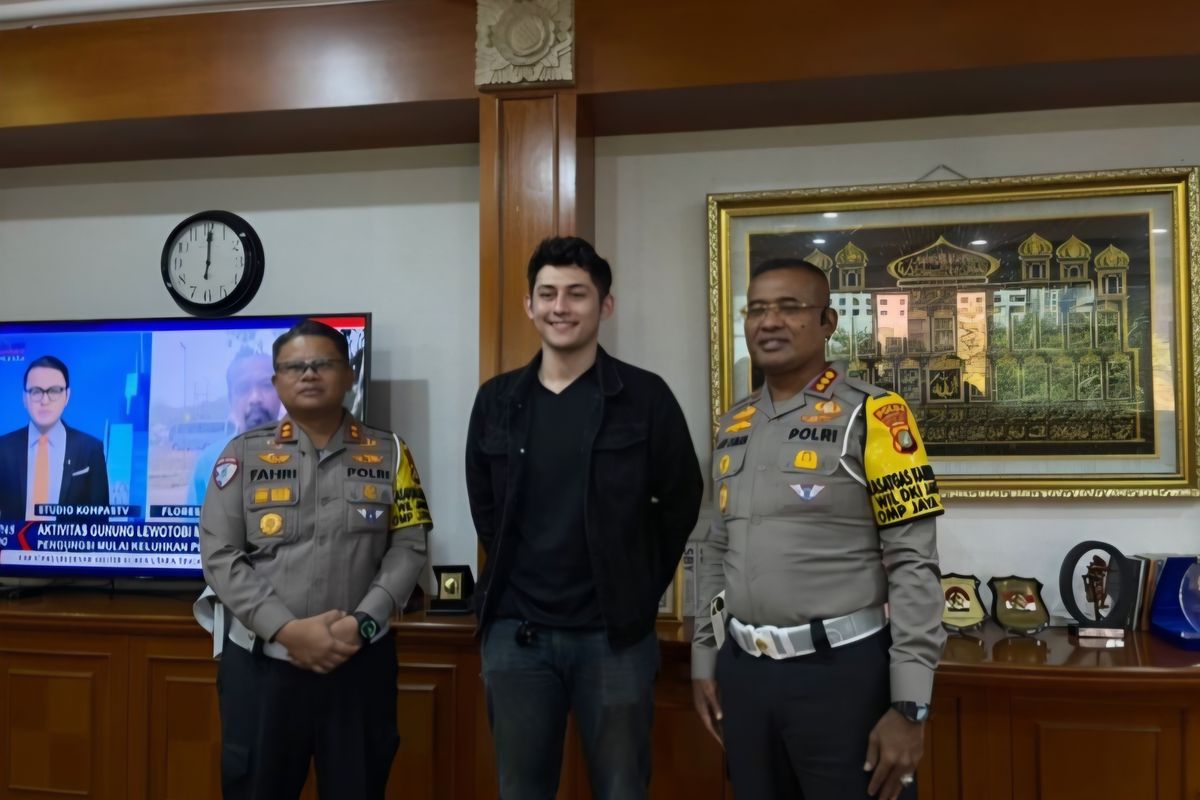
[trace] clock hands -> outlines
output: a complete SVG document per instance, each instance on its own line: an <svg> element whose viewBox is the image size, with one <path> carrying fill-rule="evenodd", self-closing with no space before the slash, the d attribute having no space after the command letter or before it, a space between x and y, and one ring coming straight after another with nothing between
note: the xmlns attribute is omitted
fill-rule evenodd
<svg viewBox="0 0 1200 800"><path fill-rule="evenodd" d="M213 230L211 226L207 233L207 243L206 268L203 277L204 281L208 279L208 273L211 262L211 254L213 238Z"/></svg>

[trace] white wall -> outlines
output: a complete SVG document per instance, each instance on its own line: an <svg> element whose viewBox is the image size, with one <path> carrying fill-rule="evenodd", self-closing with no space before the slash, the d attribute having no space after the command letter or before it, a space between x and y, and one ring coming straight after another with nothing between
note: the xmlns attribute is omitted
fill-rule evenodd
<svg viewBox="0 0 1200 800"><path fill-rule="evenodd" d="M613 261L617 312L604 334L605 345L622 357L663 374L681 402L704 464L709 451L706 193L915 181L942 163L971 178L1138 167L1200 164L1200 105L1171 106L1094 109L787 128L607 138L597 141L597 248ZM1200 502L1191 500L989 501L953 500L938 527L943 570L974 574L983 579L1010 574L1038 577L1046 586L1045 597L1052 610L1058 602L1058 571L1067 549L1090 537L1109 542L1128 554L1150 551L1200 552Z"/></svg>
<svg viewBox="0 0 1200 800"><path fill-rule="evenodd" d="M396 429L411 445L425 481L436 525L430 549L433 563L475 563L475 538L466 504L462 462L466 422L478 380L478 153L473 145L282 156L206 159L0 170L0 320L181 316L161 283L159 259L164 240L179 221L197 211L216 208L235 211L258 230L267 254L265 277L258 295L242 314L366 311L373 313L374 334L369 419L375 424Z"/></svg>

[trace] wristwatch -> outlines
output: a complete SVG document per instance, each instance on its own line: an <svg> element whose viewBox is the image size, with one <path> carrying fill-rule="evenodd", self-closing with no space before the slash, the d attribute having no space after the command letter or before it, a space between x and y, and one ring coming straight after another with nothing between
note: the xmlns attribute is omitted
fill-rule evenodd
<svg viewBox="0 0 1200 800"><path fill-rule="evenodd" d="M364 612L358 611L353 614L358 623L358 631L364 643L370 643L378 633L380 628L379 624L370 616Z"/></svg>
<svg viewBox="0 0 1200 800"><path fill-rule="evenodd" d="M891 707L897 711L909 721L915 723L924 723L930 714L930 705L908 701L891 703Z"/></svg>

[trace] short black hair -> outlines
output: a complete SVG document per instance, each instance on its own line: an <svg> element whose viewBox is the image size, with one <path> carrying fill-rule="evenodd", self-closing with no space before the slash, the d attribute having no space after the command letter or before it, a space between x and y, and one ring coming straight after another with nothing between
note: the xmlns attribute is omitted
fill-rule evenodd
<svg viewBox="0 0 1200 800"><path fill-rule="evenodd" d="M70 387L69 371L64 362L54 356L46 355L36 359L29 364L24 374L23 383L23 387L27 387L28 375L32 369L41 367L46 368L51 368L60 371L64 377L65 389Z"/></svg>
<svg viewBox="0 0 1200 800"><path fill-rule="evenodd" d="M610 293L612 282L612 274L610 264L597 253L591 244L582 238L573 236L561 237L545 238L536 248L529 261L527 275L529 290L532 295L538 272L545 266L565 267L576 266L586 271L597 288L601 300Z"/></svg>
<svg viewBox="0 0 1200 800"><path fill-rule="evenodd" d="M295 325L276 339L273 344L272 351L272 361L277 364L280 350L292 339L302 336L313 336L325 338L333 342L337 348L339 355L349 364L349 346L346 336L338 330L326 324L313 319L305 319Z"/></svg>
<svg viewBox="0 0 1200 800"><path fill-rule="evenodd" d="M756 265L751 271L751 279L772 271L783 269L792 269L813 274L821 279L828 292L829 288L829 279L826 272L814 264L801 258L793 257L778 257L765 260Z"/></svg>

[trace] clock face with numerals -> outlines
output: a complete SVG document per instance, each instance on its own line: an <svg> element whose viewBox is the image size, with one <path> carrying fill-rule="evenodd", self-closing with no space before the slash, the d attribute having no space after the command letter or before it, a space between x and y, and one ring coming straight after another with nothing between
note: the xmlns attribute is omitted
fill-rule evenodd
<svg viewBox="0 0 1200 800"><path fill-rule="evenodd" d="M168 292L179 306L190 314L207 317L230 315L245 307L257 292L263 276L264 256L261 242L255 231L245 220L233 213L222 211L207 211L193 215L176 226L167 239L162 255L162 276Z"/></svg>

